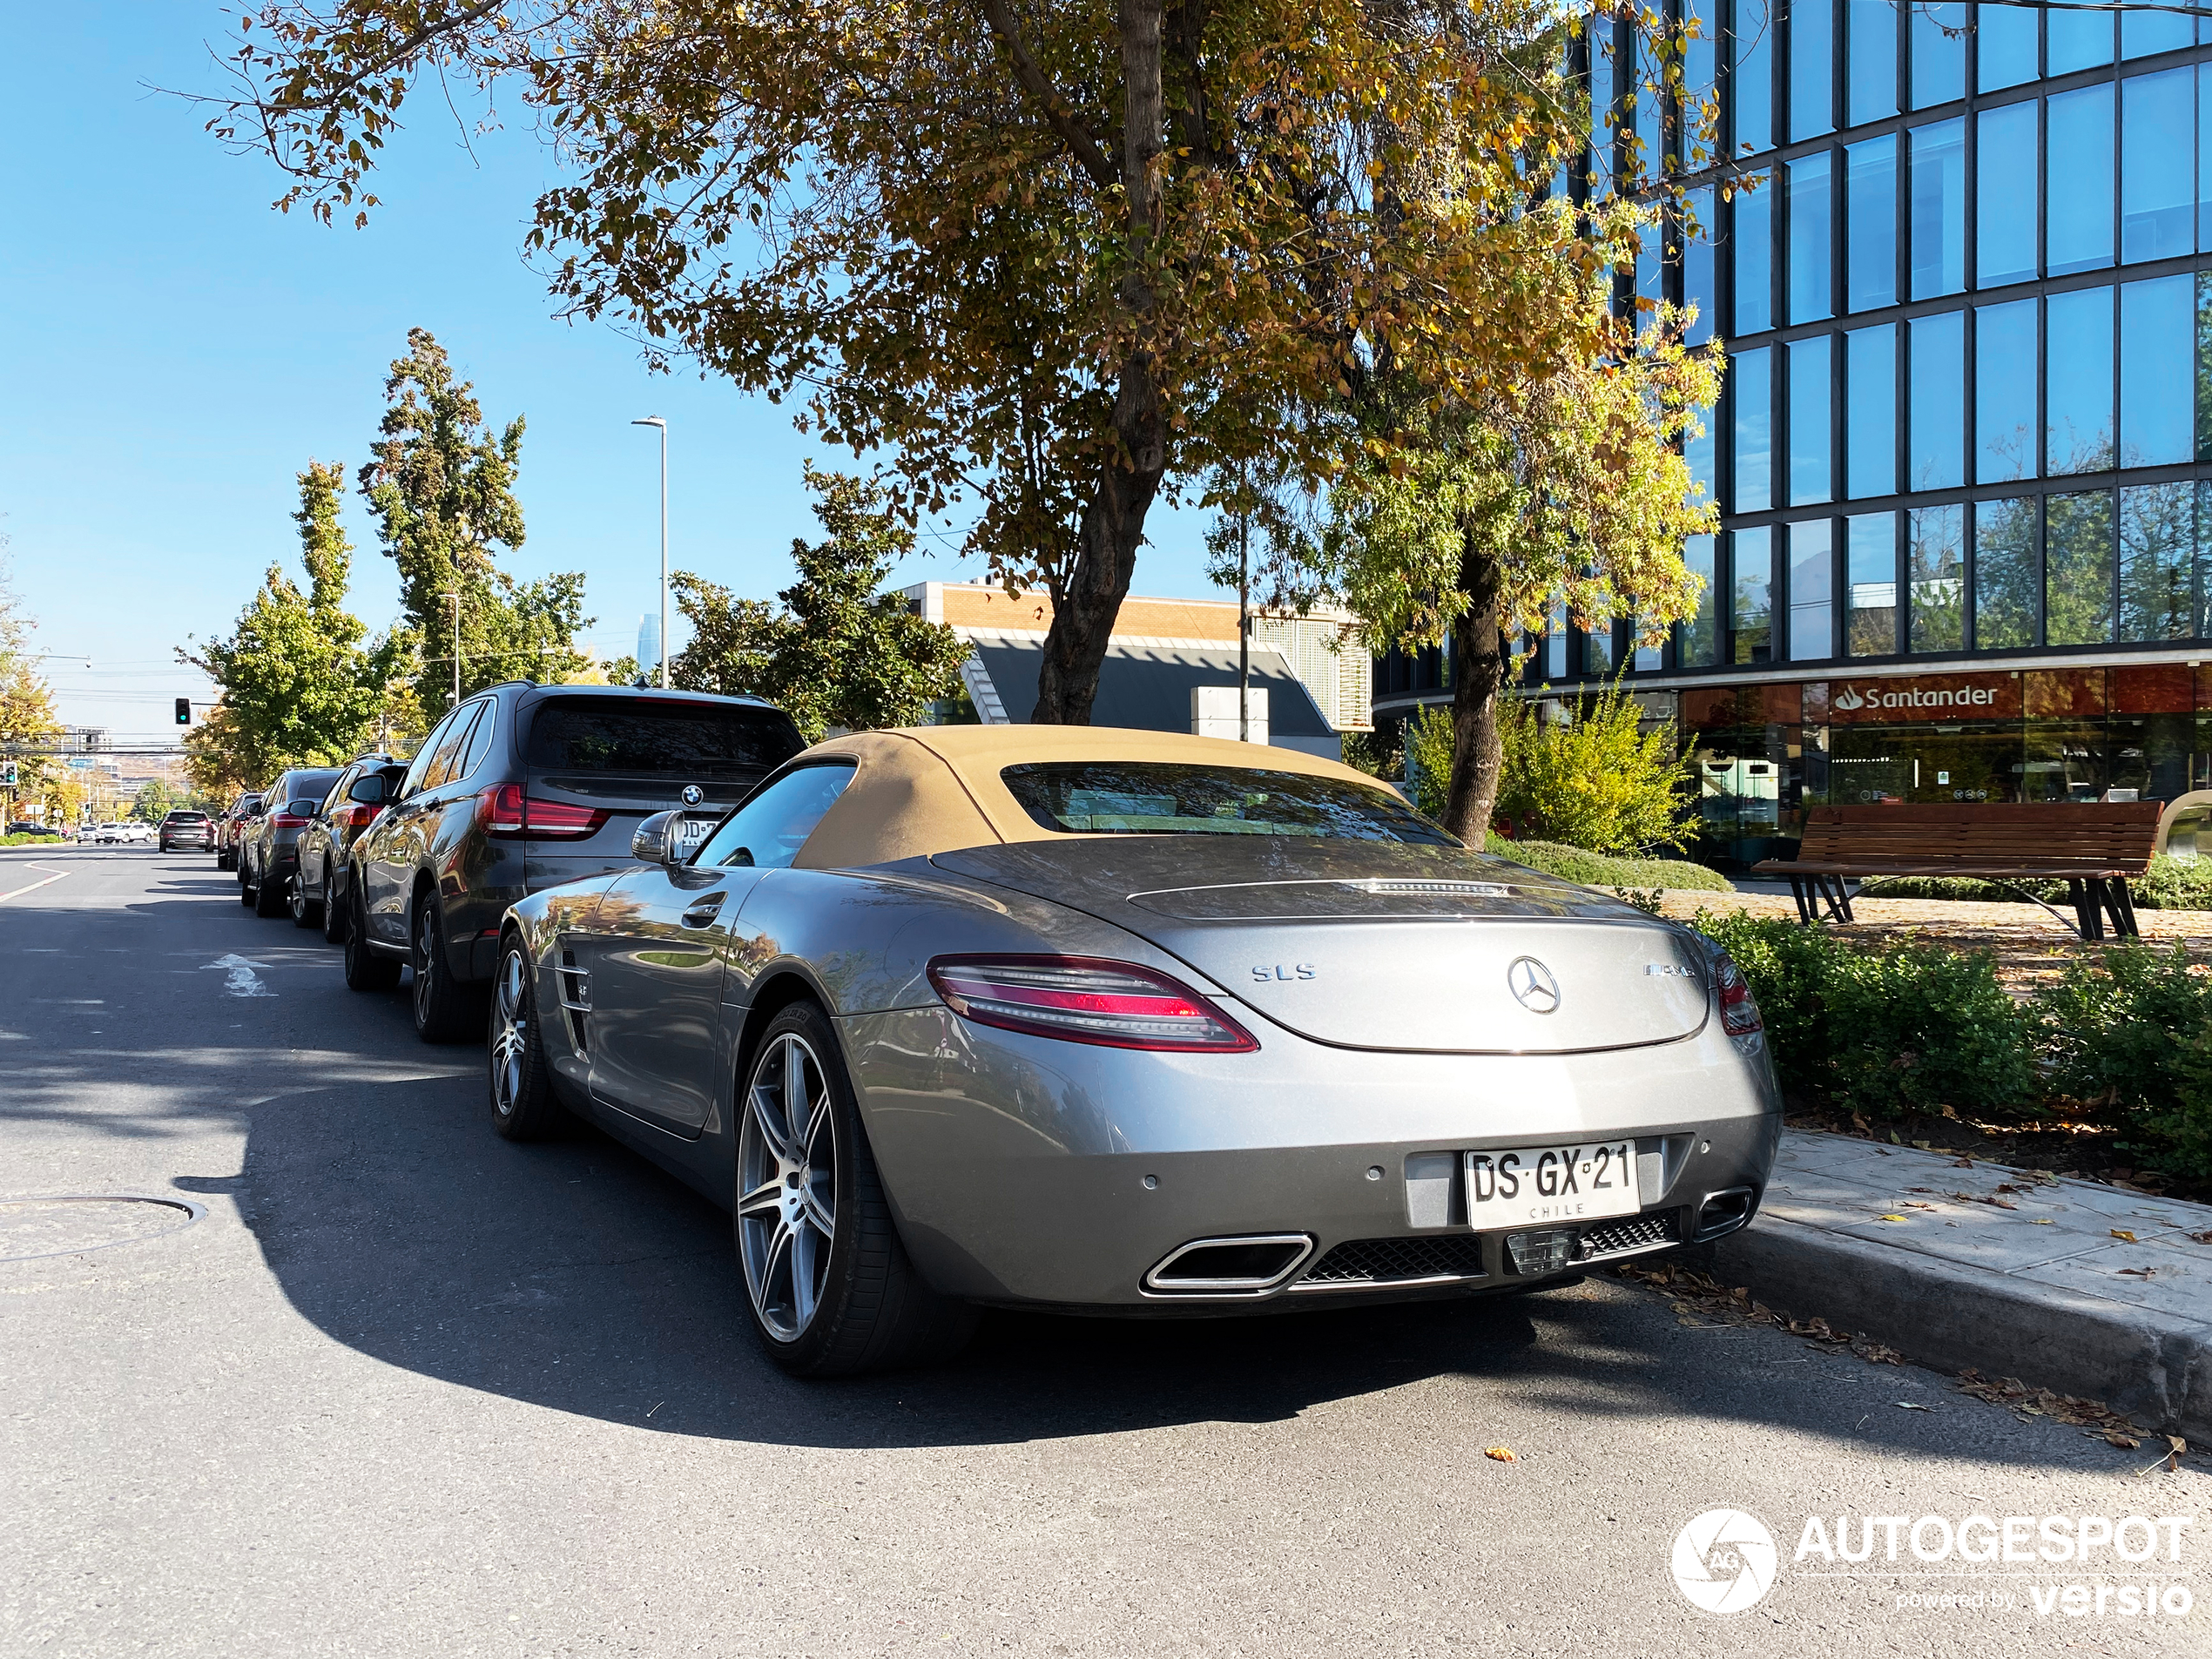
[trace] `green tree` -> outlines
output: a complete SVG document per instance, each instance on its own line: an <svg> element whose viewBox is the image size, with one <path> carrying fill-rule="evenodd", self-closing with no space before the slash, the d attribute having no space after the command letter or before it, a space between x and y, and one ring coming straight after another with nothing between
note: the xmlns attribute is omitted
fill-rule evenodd
<svg viewBox="0 0 2212 1659"><path fill-rule="evenodd" d="M133 800L131 815L136 820L158 824L172 811L182 807L183 800L162 779L152 779L141 786Z"/></svg>
<svg viewBox="0 0 2212 1659"><path fill-rule="evenodd" d="M30 648L33 628L10 583L5 565L0 563L0 752L16 759L19 781L12 799L3 803L10 817L21 816L30 803L54 804L66 780L65 769L54 756L25 753L21 751L53 745L63 734L63 724ZM49 821L64 821L57 816L50 816Z"/></svg>
<svg viewBox="0 0 2212 1659"><path fill-rule="evenodd" d="M194 787L212 792L262 783L286 765L342 762L361 751L374 734L405 646L389 637L368 642L365 625L345 608L352 550L338 518L345 482L342 465L312 462L299 476L300 506L295 514L307 585L304 590L273 563L231 635L178 653L179 660L201 669L221 689L219 707L186 738L188 767Z"/></svg>
<svg viewBox="0 0 2212 1659"><path fill-rule="evenodd" d="M1036 718L1087 722L1109 637L1157 498L1197 492L1216 467L1272 456L1318 489L1399 439L1395 426L1305 418L1384 363L1413 373L1438 398L1472 398L1534 364L1601 351L1583 310L1554 307L1544 273L1607 259L1576 212L1530 210L1532 184L1581 146L1588 117L1562 71L1570 14L1546 0L980 0L973 6L914 7L891 0L265 0L226 56L244 84L211 125L224 139L270 154L293 179L283 205L366 214L372 173L414 88L513 91L537 111L568 176L538 199L529 239L566 314L624 320L656 355L685 351L745 389L805 398L802 425L897 468L902 513L976 502L968 545L999 577L1040 583L1053 597Z"/></svg>
<svg viewBox="0 0 2212 1659"><path fill-rule="evenodd" d="M447 353L428 331L417 327L408 334L408 353L390 366L380 438L358 477L384 550L399 570L404 635L417 654L411 683L423 716L434 722L453 704L455 644L459 641L461 695L514 678L560 679L590 666L573 640L590 620L582 615L583 575L572 571L522 583L497 567L497 554L519 549L525 539L523 509L514 491L525 422L518 416L496 435L486 424L470 382L456 381Z"/></svg>
<svg viewBox="0 0 2212 1659"><path fill-rule="evenodd" d="M671 661L671 683L686 689L761 695L784 707L811 741L838 727L853 730L917 724L929 702L957 695L967 648L950 628L916 617L901 595L878 591L894 564L913 550L914 539L879 484L841 474L819 472L808 462L805 477L827 536L817 543L794 539L792 554L799 580L779 593L781 611L686 573L671 578L681 609L695 631L690 644Z"/></svg>

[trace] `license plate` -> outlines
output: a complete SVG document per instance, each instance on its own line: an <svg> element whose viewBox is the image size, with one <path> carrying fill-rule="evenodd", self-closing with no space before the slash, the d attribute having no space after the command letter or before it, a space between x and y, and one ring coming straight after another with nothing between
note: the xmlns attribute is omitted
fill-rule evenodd
<svg viewBox="0 0 2212 1659"><path fill-rule="evenodd" d="M675 860L687 860L707 838L716 820L706 818L684 817L678 819L672 826L672 846Z"/></svg>
<svg viewBox="0 0 2212 1659"><path fill-rule="evenodd" d="M1486 1231L1516 1225L1581 1222L1636 1213L1641 1209L1633 1141L1626 1138L1584 1143L1466 1153L1465 1186L1470 1226Z"/></svg>

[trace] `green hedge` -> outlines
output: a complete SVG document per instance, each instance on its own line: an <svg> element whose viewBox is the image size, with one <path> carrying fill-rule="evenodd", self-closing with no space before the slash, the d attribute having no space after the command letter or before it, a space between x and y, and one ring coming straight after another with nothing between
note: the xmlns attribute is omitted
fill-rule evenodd
<svg viewBox="0 0 2212 1659"><path fill-rule="evenodd" d="M1486 850L1491 854L1573 882L1604 889L1688 888L1716 892L1732 892L1735 888L1717 872L1687 860L1656 858L1626 858L1598 853L1581 847L1537 840L1509 840L1494 834L1488 838Z"/></svg>
<svg viewBox="0 0 2212 1659"><path fill-rule="evenodd" d="M2067 901L2067 887L2064 881L2023 882L2013 887L1959 878L1887 877L1866 882L1863 889L1869 896L1943 899L1988 902L2025 902L2023 893L2031 894L2049 904L2062 905ZM2150 909L2212 910L2212 860L2184 861L2162 854L2154 860L2146 875L2129 881L2130 896L2135 907Z"/></svg>
<svg viewBox="0 0 2212 1659"><path fill-rule="evenodd" d="M2029 1122L2060 1109L2120 1128L2128 1150L2148 1164L2195 1178L2212 1179L2212 977L2192 972L2184 950L2161 951L2133 941L2077 956L2061 978L2021 1002L1998 981L1993 954L1914 941L1854 945L1825 926L1808 927L1782 919L1701 913L1694 924L1724 947L1741 966L1764 1014L1777 1073L1785 1089L1875 1116L1939 1111L1945 1105L1984 1120Z"/></svg>
<svg viewBox="0 0 2212 1659"><path fill-rule="evenodd" d="M64 839L57 835L43 833L15 833L0 836L0 846L8 846L29 845L58 844Z"/></svg>

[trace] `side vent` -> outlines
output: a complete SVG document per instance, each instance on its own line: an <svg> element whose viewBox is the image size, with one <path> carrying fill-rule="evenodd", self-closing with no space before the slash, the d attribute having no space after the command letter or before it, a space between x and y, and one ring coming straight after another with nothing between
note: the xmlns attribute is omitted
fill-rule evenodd
<svg viewBox="0 0 2212 1659"><path fill-rule="evenodd" d="M579 1057L589 1054L585 1018L590 1012L589 973L578 966L573 952L563 948L558 975L561 1001L570 1028L573 1047Z"/></svg>

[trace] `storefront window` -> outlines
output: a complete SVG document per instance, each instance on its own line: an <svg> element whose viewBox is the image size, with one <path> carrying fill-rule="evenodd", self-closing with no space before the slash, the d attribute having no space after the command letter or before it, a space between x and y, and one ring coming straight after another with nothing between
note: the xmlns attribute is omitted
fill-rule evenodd
<svg viewBox="0 0 2212 1659"><path fill-rule="evenodd" d="M2032 496L1976 502L1974 559L1975 644L1980 650L2016 649L2033 646L2040 580L2036 547L2037 502Z"/></svg>
<svg viewBox="0 0 2212 1659"><path fill-rule="evenodd" d="M1831 279L1831 170L1830 155L1824 152L1792 161L1787 165L1789 256L1789 320L1793 324L1825 319L1832 314Z"/></svg>
<svg viewBox="0 0 2212 1659"><path fill-rule="evenodd" d="M2122 82L2122 152L2121 260L2129 263L2176 256L2192 252L2194 206L2189 167L2177 165L2175 137L2192 132L2195 70L2183 68L2151 75L2131 77Z"/></svg>
<svg viewBox="0 0 2212 1659"><path fill-rule="evenodd" d="M1977 5L1975 21L1979 91L1988 92L2029 82L2038 78L2039 17L2035 10L2002 4Z"/></svg>
<svg viewBox="0 0 2212 1659"><path fill-rule="evenodd" d="M2033 279L2037 275L2035 212L2037 175L2037 104L2031 99L1979 112L1977 118L1976 286L1986 288ZM1921 297L1916 272L1914 298Z"/></svg>
<svg viewBox="0 0 2212 1659"><path fill-rule="evenodd" d="M1831 335L1824 334L1792 342L1787 347L1789 388L1790 500L1792 505L1817 503L1831 499L1831 413L1833 386Z"/></svg>
<svg viewBox="0 0 2212 1659"><path fill-rule="evenodd" d="M1688 192L1688 206L1696 226L1694 234L1688 222L1683 225L1683 266L1684 306L1694 308L1696 315L1685 329L1684 341L1692 347L1703 344L1714 338L1717 317L1715 277L1715 192L1710 185Z"/></svg>
<svg viewBox="0 0 2212 1659"><path fill-rule="evenodd" d="M1731 97L1734 141L1737 154L1764 151L1772 145L1770 112L1772 73L1768 50L1771 17L1768 0L1735 0L1732 12Z"/></svg>
<svg viewBox="0 0 2212 1659"><path fill-rule="evenodd" d="M2123 489L2120 492L2119 638L2128 642L2147 642L2189 637L2194 629L2196 563L2195 486L2187 482Z"/></svg>
<svg viewBox="0 0 2212 1659"><path fill-rule="evenodd" d="M1957 486L1963 482L1963 395L1964 313L1954 311L1914 319L1910 323L1910 383L1908 488L1915 491Z"/></svg>
<svg viewBox="0 0 2212 1659"><path fill-rule="evenodd" d="M1789 7L1791 105L1790 132L1793 140L1817 136L1833 129L1833 17L1831 0L1791 0Z"/></svg>
<svg viewBox="0 0 2212 1659"><path fill-rule="evenodd" d="M1963 97L1966 6L1958 3L1919 3L1911 8L1911 100L1917 110Z"/></svg>
<svg viewBox="0 0 2212 1659"><path fill-rule="evenodd" d="M1846 149L1846 185L1848 308L1854 313L1897 304L1896 211L1896 136L1887 134L1851 145ZM1873 0L1878 10L1890 12L1886 0ZM1867 4L1869 0L1854 0L1855 4Z"/></svg>
<svg viewBox="0 0 2212 1659"><path fill-rule="evenodd" d="M2036 341L2037 302L2031 299L1976 309L1976 479L1980 482L2004 482L2033 476L2037 344Z"/></svg>
<svg viewBox="0 0 2212 1659"><path fill-rule="evenodd" d="M2047 300L2047 333L2045 469L2047 475L2110 469L2114 465L2112 290L2107 287L2050 295Z"/></svg>
<svg viewBox="0 0 2212 1659"><path fill-rule="evenodd" d="M1965 637L1965 543L1963 508L1956 503L1914 509L1907 514L1907 546L1910 592L1910 650L1915 653L1956 651L1962 647Z"/></svg>
<svg viewBox="0 0 2212 1659"><path fill-rule="evenodd" d="M2047 101L2048 165L2046 209L2048 274L2056 275L2104 267L2113 264L2113 88L2106 83L2051 97Z"/></svg>
<svg viewBox="0 0 2212 1659"><path fill-rule="evenodd" d="M1772 639L1771 594L1773 574L1770 530L1767 527L1735 532L1731 539L1732 589L1730 620L1730 660L1737 663L1764 663L1770 660Z"/></svg>
<svg viewBox="0 0 2212 1659"><path fill-rule="evenodd" d="M2175 276L2123 285L2121 289L2120 418L2121 464L2131 467L2183 462L2190 460L2193 446L2192 278Z"/></svg>
<svg viewBox="0 0 2212 1659"><path fill-rule="evenodd" d="M1885 324L1846 334L1846 493L1854 499L1894 493L1896 478L1895 324Z"/></svg>
<svg viewBox="0 0 2212 1659"><path fill-rule="evenodd" d="M2080 69L2102 65L2114 61L2114 19L2111 12L2053 12L2047 17L2047 74L2055 77Z"/></svg>
<svg viewBox="0 0 2212 1659"><path fill-rule="evenodd" d="M1847 106L1849 124L1856 126L1897 113L1897 52L1898 13L1890 0L1849 0L1846 14L1848 34L1848 81Z"/></svg>
<svg viewBox="0 0 2212 1659"><path fill-rule="evenodd" d="M1771 180L1761 179L1755 189L1737 191L1731 202L1732 223L1735 334L1747 335L1764 332L1772 327L1771 288L1772 269Z"/></svg>
<svg viewBox="0 0 2212 1659"><path fill-rule="evenodd" d="M2113 638L2114 498L2106 491L2049 496L2046 500L2046 643L2054 646L2103 643Z"/></svg>
<svg viewBox="0 0 2212 1659"><path fill-rule="evenodd" d="M1788 528L1790 627L1789 654L1791 662L1820 661L1833 658L1833 556L1831 522L1822 519L1792 523Z"/></svg>
<svg viewBox="0 0 2212 1659"><path fill-rule="evenodd" d="M1702 584L1696 611L1680 624L1678 654L1683 667L1709 667L1717 663L1721 597L1715 586L1715 537L1710 535L1697 535L1686 538L1683 556L1685 565Z"/></svg>
<svg viewBox="0 0 2212 1659"><path fill-rule="evenodd" d="M1731 365L1734 438L1733 509L1738 513L1764 510L1771 506L1771 428L1772 425L1771 347L1737 354Z"/></svg>
<svg viewBox="0 0 2212 1659"><path fill-rule="evenodd" d="M1888 512L1851 516L1847 523L1847 651L1852 656L1889 656L1900 650L1898 628L1896 515Z"/></svg>
<svg viewBox="0 0 2212 1659"><path fill-rule="evenodd" d="M1966 205L1964 119L1953 119L1913 129L1908 134L1910 161L1911 297L1915 300L1961 292L1965 286L1964 233ZM2032 185L2033 159L2032 123L2027 162ZM1983 176L1984 199L1987 199L1988 179ZM1983 155L1988 154L1985 133Z"/></svg>

